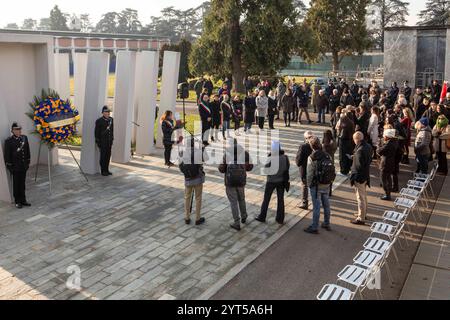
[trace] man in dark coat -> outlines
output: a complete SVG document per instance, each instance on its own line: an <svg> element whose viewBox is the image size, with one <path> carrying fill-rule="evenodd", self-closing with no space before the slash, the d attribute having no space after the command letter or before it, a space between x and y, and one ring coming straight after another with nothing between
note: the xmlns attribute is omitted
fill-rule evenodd
<svg viewBox="0 0 450 320"><path fill-rule="evenodd" d="M319 94L316 99L316 103L318 114L318 119L317 123L325 123L325 115L327 108L328 110L329 102L328 98L325 94L325 90L323 89L322 88L319 92Z"/></svg>
<svg viewBox="0 0 450 320"><path fill-rule="evenodd" d="M351 156L353 153L354 148L353 139L353 135L355 132L355 127L353 122L350 118L351 112L348 112L343 114L338 122L337 126L337 130L339 139L339 154L340 166L341 174L346 175L349 173L352 165L352 161Z"/></svg>
<svg viewBox="0 0 450 320"><path fill-rule="evenodd" d="M407 81L405 81L402 88L401 87L400 93L404 94L406 100L409 105L411 103L411 99L412 91L411 87L409 87L409 82Z"/></svg>
<svg viewBox="0 0 450 320"><path fill-rule="evenodd" d="M340 99L340 106L344 108L345 108L349 105L354 106L354 102L353 97L352 97L347 89L344 89L344 90Z"/></svg>
<svg viewBox="0 0 450 320"><path fill-rule="evenodd" d="M369 111L369 110L362 106L360 108L361 112L357 118L356 121L356 131L361 131L364 135L364 136L367 141L369 137L368 134L368 129L371 115Z"/></svg>
<svg viewBox="0 0 450 320"><path fill-rule="evenodd" d="M102 117L96 120L95 127L95 138L96 144L100 150L100 159L101 175L106 176L113 175L109 170L109 166L111 155L111 151L113 143L114 137L114 129L113 118L109 116L111 112L107 106L102 107Z"/></svg>
<svg viewBox="0 0 450 320"><path fill-rule="evenodd" d="M214 88L214 86L212 82L210 77L206 79L203 84L203 88L207 90L208 97L209 96L211 96Z"/></svg>
<svg viewBox="0 0 450 320"><path fill-rule="evenodd" d="M439 84L437 80L433 80L433 82L431 88L431 101L436 103L437 105L440 101L440 97L442 90L442 88L440 84Z"/></svg>
<svg viewBox="0 0 450 320"><path fill-rule="evenodd" d="M301 204L298 206L302 209L308 209L308 192L309 194L307 183L307 162L309 157L313 151L309 142L314 135L311 131L307 131L303 134L305 139L304 144L300 145L299 149L296 156L296 164L299 168L300 172L300 178L302 182L302 188L301 192L302 200Z"/></svg>
<svg viewBox="0 0 450 320"><path fill-rule="evenodd" d="M329 110L331 114L334 114L336 112L336 108L340 106L340 100L339 93L337 89L334 89L330 97L329 98Z"/></svg>
<svg viewBox="0 0 450 320"><path fill-rule="evenodd" d="M381 147L377 148L377 152L380 157L380 162L379 166L381 178L382 186L385 192L385 195L381 197L382 200L391 201L392 175L394 171L395 165L395 160L398 147L398 143L396 137L396 129L385 129L383 135L384 139L384 143Z"/></svg>
<svg viewBox="0 0 450 320"><path fill-rule="evenodd" d="M30 164L30 150L27 136L21 134L21 127L15 121L12 125L12 136L5 141L4 158L6 167L10 172L13 179L13 194L16 208L20 209L24 206L31 206L26 199L25 190L26 174Z"/></svg>
<svg viewBox="0 0 450 320"><path fill-rule="evenodd" d="M196 93L197 99L198 102L201 96L204 85L205 82L203 76L196 81L196 82L194 86L194 89Z"/></svg>
<svg viewBox="0 0 450 320"><path fill-rule="evenodd" d="M358 213L355 220L351 221L352 224L365 224L365 222L367 211L367 187L370 187L370 166L372 159L372 155L373 151L371 146L364 140L364 136L361 132L357 132L353 135L353 139L356 146L353 158L353 164L352 164L350 180L351 184L355 189L358 206Z"/></svg>
<svg viewBox="0 0 450 320"><path fill-rule="evenodd" d="M205 94L205 95L202 96L202 100L200 101L199 102L198 107L201 120L202 124L202 140L204 145L207 146L209 145L209 138L207 132L211 129L212 113L209 103L209 96Z"/></svg>

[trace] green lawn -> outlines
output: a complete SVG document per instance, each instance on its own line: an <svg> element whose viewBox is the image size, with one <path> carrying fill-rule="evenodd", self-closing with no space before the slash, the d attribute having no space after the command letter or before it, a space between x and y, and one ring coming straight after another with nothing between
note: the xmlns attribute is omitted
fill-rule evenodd
<svg viewBox="0 0 450 320"><path fill-rule="evenodd" d="M108 77L108 89L107 93L108 97L114 97L115 91L115 74L110 74ZM194 90L190 90L190 92L189 98L185 101L193 102L197 101L196 100L196 94ZM70 79L70 93L73 97L74 93L74 79L72 76ZM160 92L161 83L159 80L158 85L158 93L157 98L159 101L160 97L159 91Z"/></svg>
<svg viewBox="0 0 450 320"><path fill-rule="evenodd" d="M186 115L186 130L192 133L194 132L194 122L196 121L200 121L200 116L195 114L188 114L190 115ZM68 145L75 146L81 146L82 144L82 137L80 136L73 136L67 141ZM160 127L159 125L159 121L155 121L155 127L154 131L155 135L157 135L161 133ZM181 119L183 119L183 114L181 114Z"/></svg>

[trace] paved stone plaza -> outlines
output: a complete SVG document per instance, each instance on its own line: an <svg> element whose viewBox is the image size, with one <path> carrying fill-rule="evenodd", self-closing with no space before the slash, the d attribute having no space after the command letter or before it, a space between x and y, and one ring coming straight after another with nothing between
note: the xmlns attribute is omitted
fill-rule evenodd
<svg viewBox="0 0 450 320"><path fill-rule="evenodd" d="M281 142L291 160L291 181L292 189L286 197L286 224L280 227L273 219L277 201L272 201L267 225L258 223L252 219L259 211L263 196L265 178L256 174L260 167L256 167L249 176L246 195L249 222L240 233L233 230L227 225L233 221L223 182L223 177L214 166L206 166L207 181L204 187L202 212L206 218L206 224L199 227L184 224L183 215L184 178L177 168L165 169L162 157L136 157L127 165L113 165L114 177L89 176L89 185L85 182L68 150L60 150L60 164L53 169L53 188L50 196L46 167L42 166L36 184L33 178L35 169L30 170L28 177L28 197L33 207L19 211L3 203L0 209L0 299L151 299L170 298L183 299L208 298L212 288L223 284L260 254L308 213L297 208L299 193L298 170L294 163L295 155L307 126L293 127L280 129ZM72 274L67 272L69 267L79 268L81 272L81 291L70 289L65 284ZM315 126L314 131L321 136L323 128ZM337 185L345 179L338 177Z"/></svg>

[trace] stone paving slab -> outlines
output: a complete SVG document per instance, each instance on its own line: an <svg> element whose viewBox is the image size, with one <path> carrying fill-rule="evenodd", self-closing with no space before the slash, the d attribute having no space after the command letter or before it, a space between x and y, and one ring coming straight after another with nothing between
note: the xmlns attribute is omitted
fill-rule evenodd
<svg viewBox="0 0 450 320"><path fill-rule="evenodd" d="M235 272L262 252L267 245L274 241L301 219L307 213L297 208L299 193L298 170L293 162L298 146L303 139L303 129L294 126L281 130L281 142L291 160L292 191L286 196L286 225L280 227L273 219L277 201L272 201L269 214L269 224L259 224L251 220L239 233L228 227L232 219L223 184L223 177L214 166L206 166L207 181L204 190L202 211L208 222L201 227L185 225L183 220L184 196L183 176L177 168L164 169L162 157L136 157L127 165L113 164L113 177L89 176L89 185L84 180L67 150L60 150L60 164L52 169L53 189L50 195L46 168L41 166L37 182L32 181L34 170L30 170L28 181L28 196L34 207L19 211L4 203L0 204L0 299L156 299L169 296L178 299L196 299L207 295L208 290L231 272ZM260 165L249 175L247 191L247 208L250 218L258 213L262 202L265 178L257 174ZM80 268L81 290L68 289L66 283L72 276L66 269L71 266ZM319 135L325 128L311 127Z"/></svg>

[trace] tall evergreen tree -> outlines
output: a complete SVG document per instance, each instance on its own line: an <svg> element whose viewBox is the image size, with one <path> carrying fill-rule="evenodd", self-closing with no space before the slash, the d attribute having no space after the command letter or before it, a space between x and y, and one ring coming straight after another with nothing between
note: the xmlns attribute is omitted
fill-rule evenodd
<svg viewBox="0 0 450 320"><path fill-rule="evenodd" d="M120 16L117 12L109 12L105 14L104 14L101 19L97 24L95 29L97 32L104 33L118 33L119 20Z"/></svg>
<svg viewBox="0 0 450 320"><path fill-rule="evenodd" d="M244 73L251 74L262 74L271 75L278 71L289 63L291 54L298 43L294 41L298 18L298 11L294 8L292 0L212 0L210 9L204 19L202 35L194 44L190 58L190 68L196 76L207 73L223 77L232 74L234 88L239 92L244 92L243 81Z"/></svg>
<svg viewBox="0 0 450 320"><path fill-rule="evenodd" d="M51 30L65 31L69 31L67 24L67 18L65 14L61 11L57 5L56 4L52 10L51 9L50 16L50 26Z"/></svg>
<svg viewBox="0 0 450 320"><path fill-rule="evenodd" d="M400 0L372 0L369 15L370 18L375 20L377 27L372 32L372 37L375 44L380 47L384 53L384 37L385 29L389 27L402 26L407 22L407 18L409 14L409 2L404 1Z"/></svg>
<svg viewBox="0 0 450 320"><path fill-rule="evenodd" d="M421 11L418 16L420 20L418 25L435 26L444 26L450 23L450 0L428 0L426 3L426 9Z"/></svg>
<svg viewBox="0 0 450 320"><path fill-rule="evenodd" d="M313 32L316 39L319 50L322 54L332 53L333 71L339 70L339 66L344 56L351 55L356 52L361 53L369 47L370 43L366 26L366 20L367 8L370 0L311 0L311 6L304 21Z"/></svg>
<svg viewBox="0 0 450 320"><path fill-rule="evenodd" d="M132 34L139 33L142 28L142 25L138 17L138 11L133 9L127 8L126 9L122 11L119 15L118 24L118 32L121 33L128 34Z"/></svg>
<svg viewBox="0 0 450 320"><path fill-rule="evenodd" d="M21 29L32 30L38 29L37 28L37 21L31 18L28 18L23 21L23 23Z"/></svg>

